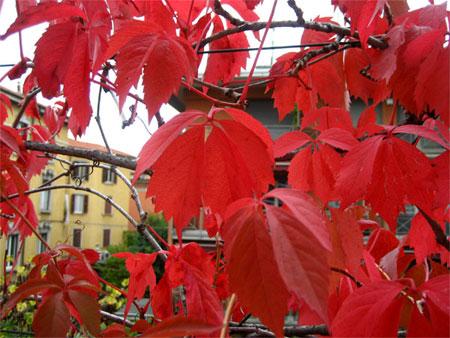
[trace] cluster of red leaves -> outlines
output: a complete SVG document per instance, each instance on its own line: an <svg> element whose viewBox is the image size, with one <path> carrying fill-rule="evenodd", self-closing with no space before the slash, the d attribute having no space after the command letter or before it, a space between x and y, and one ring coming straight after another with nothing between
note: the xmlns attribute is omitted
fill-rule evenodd
<svg viewBox="0 0 450 338"><path fill-rule="evenodd" d="M82 250L66 245L59 245L54 250L37 255L33 259L34 266L27 281L19 286L15 292L3 306L0 318L4 318L14 307L17 303L31 296L39 297L41 301L33 319L33 331L40 337L65 337L72 327L70 317L75 318L78 323L83 326L93 335L98 335L100 331L100 307L97 301L97 296L100 289L97 275L91 266L99 259L98 253L90 249Z"/></svg>
<svg viewBox="0 0 450 338"><path fill-rule="evenodd" d="M300 69L297 76L291 77L282 76L295 66L295 61L320 47L306 48L297 53L288 53L280 57L271 69L271 75L277 79L267 87L273 90L273 97L281 119L296 107L303 112L306 116L316 109L318 102L335 108L345 108L347 103L346 87L350 94L367 102L372 99L373 104L377 104L392 94L393 99L400 104L410 113L422 118L425 113L437 115L448 125L449 108L448 83L446 76L449 72L449 46L444 44L447 28L445 18L447 17L446 4L429 6L409 13L407 7L398 9L390 26L386 18L380 18L380 12L389 2L385 0L373 1L341 1L335 1L351 21L353 31L358 30L362 48L352 48L342 53L336 54L308 67ZM334 33L307 31L301 38L301 44L328 41L335 37ZM386 34L388 47L383 50L372 48L367 44L368 37L374 34ZM314 20L321 23L332 23L329 18L318 18Z"/></svg>
<svg viewBox="0 0 450 338"><path fill-rule="evenodd" d="M309 55L321 47L309 47L280 57L269 72L273 80L269 85L281 120L296 108L303 113L300 129L286 134L273 143L265 127L245 112L229 108L184 112L163 125L144 146L138 158L135 179L149 169L153 172L147 192L167 219L173 218L179 237L191 218L206 209L209 234L223 238L223 256L214 259L195 243L168 248L164 275L157 283L152 266L157 254L116 254L125 259L130 278L126 310L149 289L152 298L142 311L151 305L158 322L155 326L139 320L132 329L146 336L217 335L224 317L223 302L235 293L238 300L231 319L241 318L242 313L252 313L279 336L283 334L284 315L290 310L300 310L300 324L326 323L334 336L396 336L399 328L407 328L409 336L448 335L449 309L449 276L444 265L449 263L449 256L422 215L415 216L409 236L400 241L395 237L396 219L406 204L414 204L443 227L448 215L448 77L449 47L445 42L447 12L444 5L432 5L412 12L392 1L335 1L351 23L351 31L358 34L361 48L351 48L299 69L297 74L289 74L303 59L313 62ZM37 44L33 70L28 78L27 93L37 84L48 99L63 93L71 110L69 125L75 136L84 133L92 114L89 98L90 82L107 61L116 65L117 77L110 87L118 93L121 108L143 73L144 98L150 120L181 84L189 87L201 61L196 52L208 32L216 33L233 25L206 9L207 0L159 2L115 0L97 1L79 0L75 1L28 3L3 37L44 21L51 24ZM94 334L106 336L126 336L126 330L117 324L100 333L98 329L97 278L92 272L86 257L74 248L60 247L73 257L56 261L50 253L36 257L36 272L8 301L3 316L23 297L39 294L43 297L33 327L39 335L50 335L48 324L60 317L66 324L55 333L66 334L70 315ZM2 159L1 176L2 192L22 194L27 188L27 177L40 171L30 157L36 154L23 150L23 139L17 130L3 125L10 103L2 95L0 103ZM207 58L205 79L214 83L229 83L245 64L248 53L213 54ZM383 126L377 124L375 106L390 96L424 125ZM275 158L293 153L288 180L292 189L272 189ZM414 145L401 138L404 133L436 142L446 151L431 161ZM211 42L210 49L239 48L249 46L244 32ZM249 22L259 19L252 11L257 1L223 0ZM350 95L373 104L362 113L355 129L348 108ZM57 133L67 110L48 110L44 116L51 135ZM301 39L302 44L332 41L336 34L306 30ZM384 34L388 48L376 49L369 42L369 36ZM29 200L19 205L28 219L35 220ZM21 60L9 77L22 76L27 60ZM316 18L320 24L334 24L329 18ZM381 216L391 230L374 222ZM355 35L343 38L342 42L358 42ZM414 256L405 252L406 244L414 249ZM367 243L363 239L363 231L371 231ZM339 202L339 208L329 208L329 202ZM23 237L29 231L17 223ZM2 232L9 232L6 222L2 221ZM40 271L45 264L48 270L42 278Z"/></svg>

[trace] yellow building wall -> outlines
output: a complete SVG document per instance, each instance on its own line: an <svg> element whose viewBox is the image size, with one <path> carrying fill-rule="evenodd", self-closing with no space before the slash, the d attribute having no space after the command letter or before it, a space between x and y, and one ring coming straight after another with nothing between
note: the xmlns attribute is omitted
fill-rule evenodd
<svg viewBox="0 0 450 338"><path fill-rule="evenodd" d="M113 208L111 215L105 215L105 201L101 198L88 192L69 189L56 189L50 191L50 206L48 212L40 209L43 193L37 193L29 195L34 205L39 222L38 232L48 234L47 242L52 248L61 243L74 244L73 234L75 229L81 229L81 249L89 248L103 250L103 229L110 229L110 245L121 244L123 232L129 230L128 221L120 212ZM123 181L118 177L116 183L102 182L103 169L97 167L92 170L87 181L82 181L80 186L91 188L109 196L127 212L129 208L131 195L129 189ZM30 189L36 188L43 183L43 175L47 170L51 170L54 177L66 172L68 165L61 164L59 161L52 159L39 175L34 176L30 182ZM30 262L33 257L39 253L40 241L33 235L26 238L21 256L18 260L18 264ZM89 195L87 213L77 214L71 212L71 203L73 194ZM75 141L67 139L67 126L64 126L60 133L56 138L56 144L73 146ZM0 239L0 264L3 265L4 254L7 244L6 236L2 235ZM76 180L64 175L51 185L70 184L77 184ZM91 160L59 155L59 158L70 161L77 160L92 164ZM130 170L117 168L130 180L132 174ZM89 149L90 144L80 142L74 145ZM27 117L27 123L31 125L37 122ZM9 116L7 122L12 123L14 116ZM94 147L98 149L99 145Z"/></svg>

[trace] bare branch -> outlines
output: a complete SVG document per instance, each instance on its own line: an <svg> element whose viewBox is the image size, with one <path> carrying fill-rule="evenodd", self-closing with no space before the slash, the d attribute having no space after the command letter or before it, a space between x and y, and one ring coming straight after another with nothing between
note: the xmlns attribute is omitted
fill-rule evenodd
<svg viewBox="0 0 450 338"><path fill-rule="evenodd" d="M284 336L303 336L316 335L329 336L330 334L326 325L322 324L323 325L299 326L292 326L284 327ZM245 324L239 327L239 323L230 322L229 326L229 330L230 334L253 334L260 335L268 337L275 337L275 334L262 325L256 324Z"/></svg>
<svg viewBox="0 0 450 338"><path fill-rule="evenodd" d="M50 144L31 141L25 141L24 144L26 149L61 155L73 156L88 159L105 163L132 170L136 170L136 161L135 157L129 156L115 155L104 152L97 150L88 149L76 147L59 145L55 144Z"/></svg>
<svg viewBox="0 0 450 338"><path fill-rule="evenodd" d="M246 22L237 18L234 17L228 12L223 8L219 0L215 0L214 3L214 11L216 14L221 16L225 18L232 24L235 26L239 26L245 24Z"/></svg>
<svg viewBox="0 0 450 338"><path fill-rule="evenodd" d="M292 8L295 13L297 17L297 22L300 24L304 24L305 22L303 15L303 11L298 7L295 1L296 0L288 0L287 2L290 7Z"/></svg>
<svg viewBox="0 0 450 338"><path fill-rule="evenodd" d="M132 327L134 324L134 323L124 318L114 314L101 310L100 313L102 317L113 322L117 323L122 324L128 327Z"/></svg>
<svg viewBox="0 0 450 338"><path fill-rule="evenodd" d="M12 125L13 128L17 128L18 125L27 107L33 98L41 91L40 88L35 88L35 89L31 91L26 95L24 100L18 113Z"/></svg>
<svg viewBox="0 0 450 338"><path fill-rule="evenodd" d="M280 28L284 27L291 28L302 28L325 32L331 33L335 33L342 36L349 36L355 38L360 38L356 31L353 35L349 28L336 25L329 23L324 23L312 21L306 21L302 24L297 21L286 20L288 21L275 21L270 24L268 28ZM208 43L226 36L245 31L258 31L266 28L267 22L263 21L259 21L257 22L246 22L243 24L214 34L204 39L200 42L199 49L204 47ZM375 48L384 49L388 46L386 42L378 37L372 36L368 38L368 44Z"/></svg>

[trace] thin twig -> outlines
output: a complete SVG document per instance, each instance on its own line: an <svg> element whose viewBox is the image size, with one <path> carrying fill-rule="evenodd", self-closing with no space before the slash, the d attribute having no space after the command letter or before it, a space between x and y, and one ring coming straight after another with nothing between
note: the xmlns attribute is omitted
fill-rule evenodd
<svg viewBox="0 0 450 338"><path fill-rule="evenodd" d="M132 327L134 324L134 323L124 318L114 314L101 310L100 313L102 317L116 323L123 324L128 327Z"/></svg>
<svg viewBox="0 0 450 338"><path fill-rule="evenodd" d="M106 148L108 152L108 153L112 154L111 148L109 146L106 136L102 127L100 116L101 96L102 92L102 88L103 87L99 86L98 98L97 103L97 110L95 118L97 124L101 134L102 139Z"/></svg>
<svg viewBox="0 0 450 338"><path fill-rule="evenodd" d="M41 90L40 88L35 88L35 89L29 92L25 97L17 116L16 117L12 125L13 128L17 128L18 125L28 105L31 101Z"/></svg>
<svg viewBox="0 0 450 338"><path fill-rule="evenodd" d="M225 338L226 336L228 324L232 311L236 299L236 295L237 294L233 293L230 298L228 303L227 306L223 320L223 322L220 334L220 338Z"/></svg>
<svg viewBox="0 0 450 338"><path fill-rule="evenodd" d="M331 267L330 270L337 273L341 274L349 278L355 283L357 287L360 287L364 285L352 275L346 271L342 269L334 267Z"/></svg>
<svg viewBox="0 0 450 338"><path fill-rule="evenodd" d="M197 79L194 79L194 83L207 87L207 88L216 90L220 92L225 96L233 98L236 102L238 100L241 94L236 92L233 88L225 87L218 86L208 82Z"/></svg>
<svg viewBox="0 0 450 338"><path fill-rule="evenodd" d="M324 46L329 45L330 42L325 42L321 43L311 43L291 45L270 46L262 47L261 50L269 50L286 49L290 49L310 47L320 47ZM233 53L240 52L257 51L260 47L250 47L248 48L231 48L217 49L202 51L197 52L197 54L210 54ZM341 44L347 44L350 42L338 42ZM357 41L354 42L360 43Z"/></svg>

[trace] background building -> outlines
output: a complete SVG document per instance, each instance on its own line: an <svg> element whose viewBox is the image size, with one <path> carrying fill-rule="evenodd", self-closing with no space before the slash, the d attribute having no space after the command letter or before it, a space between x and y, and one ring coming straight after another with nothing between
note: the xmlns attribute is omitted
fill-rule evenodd
<svg viewBox="0 0 450 338"><path fill-rule="evenodd" d="M128 221L107 201L88 192L64 188L31 194L30 197L33 202L39 221L38 230L42 237L53 247L61 243L65 243L81 248L93 248L101 251L108 246L122 243L122 233L128 229ZM59 155L58 159L51 159L41 173L31 178L30 189L34 189L51 180L56 179L51 185L76 185L85 186L102 193L110 198L128 212L130 204L130 190L116 174L112 168L107 166L100 167L92 166L92 161L69 156ZM44 251L46 247L34 236L27 237L24 243L20 243L19 233L14 233L7 236L3 235L0 239L0 252L4 253L6 248L8 255L8 264L10 267L15 258L19 264L28 261L35 255ZM89 149L106 151L106 147L68 139L66 124L61 131L55 139L56 144ZM9 96L17 114L19 106L22 100L22 95L0 87L1 92ZM20 127L24 128L38 123L35 119L25 116L21 119ZM69 170L69 162L88 165L75 167L68 175L64 175ZM130 170L119 169L129 180L132 174ZM39 104L38 109L42 115L45 108ZM9 116L7 122L11 123L16 116ZM0 254L0 263L3 264L4 254ZM127 157L127 154L114 151L116 153Z"/></svg>

